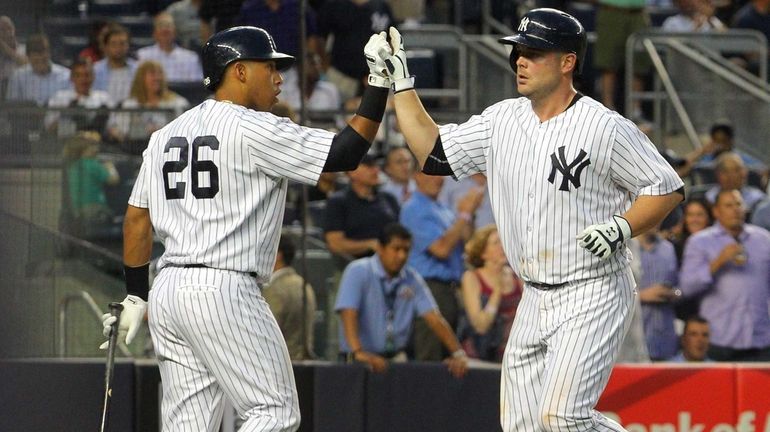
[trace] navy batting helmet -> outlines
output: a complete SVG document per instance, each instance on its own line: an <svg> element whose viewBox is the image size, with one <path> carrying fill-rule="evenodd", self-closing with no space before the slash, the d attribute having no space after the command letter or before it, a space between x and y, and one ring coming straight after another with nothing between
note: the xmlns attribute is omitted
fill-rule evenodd
<svg viewBox="0 0 770 432"><path fill-rule="evenodd" d="M538 8L530 11L521 18L516 33L511 36L499 39L499 43L514 45L510 58L511 67L516 71L516 64L519 54L515 44L543 50L574 53L577 58L577 73L581 73L587 48L587 38L585 30L581 23L574 17L564 12L549 8Z"/></svg>
<svg viewBox="0 0 770 432"><path fill-rule="evenodd" d="M249 26L240 26L227 29L217 33L209 39L203 49L202 56L202 64L204 76L204 85L210 90L215 90L222 78L224 71L229 64L236 60L274 60L278 70L284 70L290 67L294 62L294 57L277 51L273 39L268 32L260 28Z"/></svg>

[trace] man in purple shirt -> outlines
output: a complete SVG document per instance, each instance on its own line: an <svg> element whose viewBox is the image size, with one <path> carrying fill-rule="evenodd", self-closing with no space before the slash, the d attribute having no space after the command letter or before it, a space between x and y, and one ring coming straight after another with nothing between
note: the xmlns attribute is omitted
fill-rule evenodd
<svg viewBox="0 0 770 432"><path fill-rule="evenodd" d="M722 190L717 196L713 211L716 221L714 225L691 236L685 247L680 276L680 288L685 297L702 296L700 314L711 323L711 345L708 352L709 357L718 361L770 361L770 315L767 310L770 297L770 231L744 222L745 208L740 192L736 190Z"/></svg>
<svg viewBox="0 0 770 432"><path fill-rule="evenodd" d="M642 269L639 285L639 295L642 306L642 312L645 337L650 357L653 361L660 361L668 359L676 354L678 347L678 341L674 326L675 315L673 302L677 299L676 292L673 288L678 283L678 266L675 249L672 243L660 236L656 230L651 230L638 237L640 248L640 258Z"/></svg>

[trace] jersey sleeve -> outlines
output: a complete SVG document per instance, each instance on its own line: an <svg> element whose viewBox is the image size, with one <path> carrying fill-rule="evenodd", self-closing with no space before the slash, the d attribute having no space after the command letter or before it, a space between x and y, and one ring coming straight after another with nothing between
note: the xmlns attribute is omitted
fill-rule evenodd
<svg viewBox="0 0 770 432"><path fill-rule="evenodd" d="M129 205L140 208L149 208L149 203L148 192L150 181L150 171L149 150L145 150L142 163L130 196L128 202Z"/></svg>
<svg viewBox="0 0 770 432"><path fill-rule="evenodd" d="M243 143L248 146L251 160L256 166L268 175L275 177L286 178L305 184L312 185L316 184L326 161L334 134L326 130L303 127L296 124L285 118L281 118L268 113L255 113L255 115L245 115L241 124Z"/></svg>
<svg viewBox="0 0 770 432"><path fill-rule="evenodd" d="M614 130L611 157L611 178L615 183L635 196L644 195L664 195L676 191L685 185L673 168L668 164L645 134L638 129L633 123L625 119L621 119L616 125Z"/></svg>
<svg viewBox="0 0 770 432"><path fill-rule="evenodd" d="M447 160L456 178L460 179L478 173L486 173L486 155L491 144L493 117L493 113L497 111L492 106L479 115L472 116L467 122L460 124L447 124L439 127L439 134Z"/></svg>

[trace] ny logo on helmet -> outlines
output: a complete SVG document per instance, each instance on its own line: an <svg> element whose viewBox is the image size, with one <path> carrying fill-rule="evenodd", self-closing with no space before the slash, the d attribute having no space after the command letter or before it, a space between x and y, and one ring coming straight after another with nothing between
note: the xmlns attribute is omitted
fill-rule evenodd
<svg viewBox="0 0 770 432"><path fill-rule="evenodd" d="M524 17L520 22L518 29L519 32L525 32L530 21L531 20L527 17Z"/></svg>

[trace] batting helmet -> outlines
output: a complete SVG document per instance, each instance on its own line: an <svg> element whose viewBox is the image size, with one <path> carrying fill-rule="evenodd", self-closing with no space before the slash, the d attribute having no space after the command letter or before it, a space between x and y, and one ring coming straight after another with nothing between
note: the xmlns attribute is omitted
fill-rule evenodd
<svg viewBox="0 0 770 432"><path fill-rule="evenodd" d="M587 48L587 38L585 30L581 23L574 17L564 12L549 8L538 8L530 11L523 16L514 35L499 39L499 43L514 45L522 45L533 48L554 51L574 53L577 58L577 72L581 73ZM514 46L510 56L510 64L514 71L516 70L516 62L519 56L518 50Z"/></svg>
<svg viewBox="0 0 770 432"><path fill-rule="evenodd" d="M208 90L215 90L221 80L227 66L235 60L274 60L278 70L284 70L290 67L294 62L294 57L277 51L273 39L268 32L260 28L249 26L240 26L227 29L217 33L209 39L203 49L202 56L202 64L204 76L204 84Z"/></svg>

